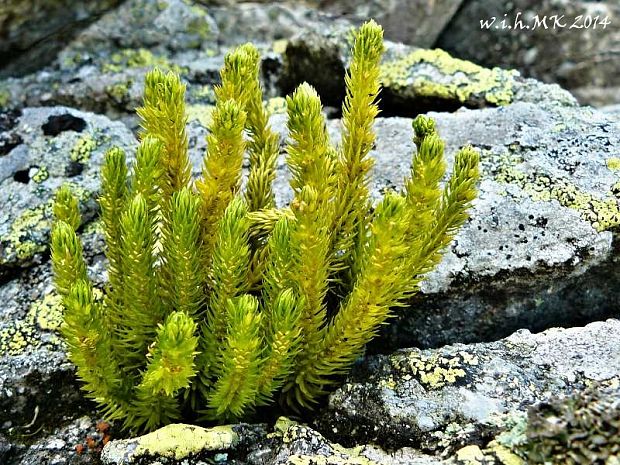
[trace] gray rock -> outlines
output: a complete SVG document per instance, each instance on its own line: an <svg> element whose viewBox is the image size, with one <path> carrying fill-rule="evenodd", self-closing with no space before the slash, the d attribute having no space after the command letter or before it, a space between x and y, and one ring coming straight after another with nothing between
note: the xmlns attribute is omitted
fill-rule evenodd
<svg viewBox="0 0 620 465"><path fill-rule="evenodd" d="M404 449L393 453L388 453L375 446L369 445L349 449L327 440L319 433L307 426L301 425L282 417L276 422L274 431L269 434L264 425L237 424L208 428L179 424L169 425L149 434L125 440L113 440L104 447L101 458L103 465L120 465L141 464L146 465L167 464L201 465L207 463L217 463L259 465L311 464L340 465L346 464L355 465L439 465L443 462L411 450Z"/></svg>
<svg viewBox="0 0 620 465"><path fill-rule="evenodd" d="M432 47L440 34L461 4L463 0L441 0L437 1L419 0L374 0L370 1L348 0L311 0L310 3L328 12L348 19L356 24L360 24L371 17L384 27L386 39L396 42L400 42L426 48Z"/></svg>
<svg viewBox="0 0 620 465"><path fill-rule="evenodd" d="M568 329L552 329L536 335L522 329L507 338L496 342L466 345L458 344L431 350L406 349L389 356L369 357L353 371L343 386L330 396L327 409L318 423L325 433L352 443L373 442L393 447L418 446L427 451L449 453L471 442L484 443L511 428L516 418L524 415L527 407L535 403L582 390L590 383L595 381L617 386L620 379L620 347L617 336L620 329L620 320L610 320Z"/></svg>
<svg viewBox="0 0 620 465"><path fill-rule="evenodd" d="M213 7L209 10L218 24L224 41L236 41L251 40L269 42L280 39L288 39L301 30L323 32L339 23L346 28L359 25L371 17L384 27L386 38L392 41L415 45L421 47L432 47L444 27L459 7L461 0L441 0L437 1L415 0L375 0L362 2L357 0L312 0L279 2L262 0L251 2L231 0L198 0L202 3Z"/></svg>
<svg viewBox="0 0 620 465"><path fill-rule="evenodd" d="M620 120L620 104L616 104L614 105L608 105L600 108L599 110L604 113L616 118L616 119Z"/></svg>
<svg viewBox="0 0 620 465"><path fill-rule="evenodd" d="M74 411L70 413L76 418L69 419L58 416L50 431L34 440L26 435L22 436L25 442L16 444L12 456L2 463L6 465L39 465L43 464L56 465L77 465L97 463L104 442L104 438L107 434L107 424L103 422L97 422L94 417L84 416L78 412Z"/></svg>
<svg viewBox="0 0 620 465"><path fill-rule="evenodd" d="M292 38L302 30L320 32L333 29L348 30L353 24L346 19L312 8L301 2L232 2L228 5L210 8L209 11L220 30L220 41L227 45L235 45L249 41L264 43L271 43Z"/></svg>
<svg viewBox="0 0 620 465"><path fill-rule="evenodd" d="M78 3L68 0L4 0L0 12L0 63L0 78L10 75L22 75L40 68L51 62L56 54L70 39L78 31L101 14L119 4L121 0L107 0L95 2L82 2Z"/></svg>
<svg viewBox="0 0 620 465"><path fill-rule="evenodd" d="M133 112L141 102L142 84L146 71L156 66L165 69L173 69L191 81L202 84L216 81L223 58L219 51L217 26L205 7L181 0L158 1L140 0L129 0L103 16L75 37L63 50L51 66L42 71L16 79L8 79L0 84L0 105L13 107L62 105L105 114L117 118ZM204 103L205 91L191 102Z"/></svg>
<svg viewBox="0 0 620 465"><path fill-rule="evenodd" d="M401 44L386 42L386 51L383 58L381 76L383 87L381 99L385 115L412 116L429 111L453 111L462 106L477 108L500 106L518 102L553 102L568 106L577 105L574 97L556 85L543 84L535 80L522 78L517 71L498 68L484 68L471 62L458 59L441 50L419 49ZM307 81L317 88L324 104L338 107L344 96L344 74L350 57L346 31L334 27L320 33L304 32L289 41L283 56L282 70L279 76L278 85L282 93L290 93L300 82Z"/></svg>
<svg viewBox="0 0 620 465"><path fill-rule="evenodd" d="M498 0L469 0L464 2L461 8L444 30L436 45L459 57L487 66L499 66L519 69L526 75L548 82L556 82L579 95L582 103L597 104L619 103L617 92L612 91L620 85L620 58L617 53L620 42L620 6L617 1L581 2L546 0L542 1L518 0L508 3ZM496 23L489 29L481 29L480 21L496 17ZM540 20L547 15L547 26L533 27L536 14ZM594 88L602 90L610 99L605 102L597 97ZM553 15L563 15L561 21L566 27L554 26ZM511 29L503 28L500 24L505 14ZM528 29L514 28L517 17ZM600 24L606 17L610 21L606 27ZM597 16L599 23L596 28L592 24Z"/></svg>
<svg viewBox="0 0 620 465"><path fill-rule="evenodd" d="M0 281L15 270L40 262L47 252L54 191L62 184L68 181L81 201L83 219L85 223L91 220L97 210L95 199L99 184L99 173L104 154L112 145L127 148L135 145L135 139L122 123L109 121L106 117L90 114L67 108L57 107L53 108L25 108L20 116L12 118L11 123L0 135L5 147L0 156L0 202L2 209L0 220Z"/></svg>
<svg viewBox="0 0 620 465"><path fill-rule="evenodd" d="M124 2L117 8L109 12L79 34L63 52L62 57L66 63L84 61L95 56L115 52L120 53L124 50L135 50L146 49L157 55L194 49L206 50L214 46L218 36L218 28L206 8L193 2L178 0L151 1L147 0L129 0Z"/></svg>
<svg viewBox="0 0 620 465"><path fill-rule="evenodd" d="M30 441L32 436L56 427L61 419L85 411L90 412L94 406L84 399L79 389L80 385L75 376L75 368L67 359L65 353L66 348L58 333L62 318L63 311L60 299L55 292L52 281L51 265L49 261L42 264L26 269L0 287L0 434L5 433L19 444L22 437ZM85 257L89 265L89 275L97 287L101 288L105 278L105 262L102 257L103 239L96 222L87 226L81 234Z"/></svg>
<svg viewBox="0 0 620 465"><path fill-rule="evenodd" d="M438 268L429 275L408 309L398 311L397 319L384 329L384 336L373 350L385 351L395 347L436 346L453 342L472 342L499 339L523 327L538 331L557 325L579 324L620 314L616 303L619 297L617 256L613 246L613 231L620 221L620 209L617 184L620 179L617 156L620 145L619 124L592 109L544 104L517 103L504 107L481 110L464 110L453 113L434 113L441 136L446 140L448 162L460 147L470 143L481 152L482 176L478 197L471 211L471 218L458 234ZM371 187L376 200L386 188L400 188L408 171L413 150L411 119L385 118L376 122L377 142L371 154L376 160ZM286 168L281 162L275 190L283 204L290 200ZM332 140L337 140L338 121L331 122ZM274 119L274 126L284 133L284 118Z"/></svg>

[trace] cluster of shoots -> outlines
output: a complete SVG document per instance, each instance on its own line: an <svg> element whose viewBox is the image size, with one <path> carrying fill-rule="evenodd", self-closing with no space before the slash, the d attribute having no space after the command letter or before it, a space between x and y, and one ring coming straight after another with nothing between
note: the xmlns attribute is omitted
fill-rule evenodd
<svg viewBox="0 0 620 465"><path fill-rule="evenodd" d="M312 409L349 368L387 319L416 292L422 276L438 264L442 252L465 220L476 191L478 154L467 146L456 154L453 169L447 180L443 145L432 119L420 115L413 123L415 145L410 176L402 192L389 192L375 205L369 195L370 152L376 139L372 124L378 114L379 66L383 50L383 30L371 20L356 31L342 112L342 139L337 147L330 142L319 96L310 85L303 83L286 99L289 135L285 148L294 197L289 206L276 208L273 187L281 139L270 127L259 78L260 56L252 44L241 45L226 56L209 131L201 177L191 179L183 84L177 75L154 70L146 76L143 106L138 109L142 128L135 158L128 169L124 152L116 147L107 152L103 166L100 204L108 264L106 287L98 293L89 279L77 230L80 224L77 201L66 187L57 193L51 244L56 287L64 302L65 316L62 332L85 391L98 403L109 419L122 421L126 428L145 431L188 416L221 422L238 419L276 401L293 410ZM242 166L247 155L250 169L242 191Z"/></svg>

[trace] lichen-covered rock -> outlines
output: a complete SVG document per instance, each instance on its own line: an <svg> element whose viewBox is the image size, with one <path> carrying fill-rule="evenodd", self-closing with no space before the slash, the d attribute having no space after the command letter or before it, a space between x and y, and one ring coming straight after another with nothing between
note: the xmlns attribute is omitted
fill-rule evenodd
<svg viewBox="0 0 620 465"><path fill-rule="evenodd" d="M117 8L109 12L79 34L63 52L62 57L66 64L83 62L124 50L135 50L146 49L157 55L163 55L173 52L201 49L205 51L214 46L218 37L218 29L209 13L208 9L194 2L183 0L162 0L158 1L142 0L127 0ZM122 64L111 62L111 66Z"/></svg>
<svg viewBox="0 0 620 465"><path fill-rule="evenodd" d="M248 448L254 446L266 437L267 433L263 425L255 425L243 424L219 426L208 428L183 424L171 424L145 435L129 439L112 441L105 446L101 458L102 462L107 465L154 464L168 464L185 463L189 464L218 463L239 464L244 463L243 458L247 453Z"/></svg>
<svg viewBox="0 0 620 465"><path fill-rule="evenodd" d="M64 105L117 117L133 112L139 103L142 92L142 84L146 71L156 66L179 72L186 78L199 84L195 86L195 93L202 84L215 82L224 57L219 53L218 28L205 7L183 0L154 1L146 0L129 0L103 16L75 37L61 53L51 66L42 71L16 79L8 79L0 83L0 106L17 107L47 105ZM204 103L202 96L196 96L197 103Z"/></svg>
<svg viewBox="0 0 620 465"><path fill-rule="evenodd" d="M16 444L32 440L33 436L45 433L56 427L63 418L91 412L93 405L85 400L79 389L80 385L75 376L75 368L66 358L64 345L58 332L62 319L63 310L60 301L53 288L50 261L27 269L0 286L0 434L6 434ZM105 274L105 264L102 260L103 238L96 222L87 226L81 234L84 245L84 253L89 265L89 275L97 286L101 287Z"/></svg>
<svg viewBox="0 0 620 465"><path fill-rule="evenodd" d="M14 114L0 132L0 202L3 210L0 219L0 281L4 281L8 275L17 269L40 262L47 252L53 197L56 190L63 183L68 182L80 199L84 223L90 221L97 210L95 199L99 184L99 172L105 151L112 146L127 148L135 145L135 139L123 124L110 121L106 117L90 114L67 108L56 107L52 108L26 108L19 114Z"/></svg>
<svg viewBox="0 0 620 465"><path fill-rule="evenodd" d="M523 329L501 341L468 345L458 344L430 350L405 349L388 356L370 356L352 372L342 387L330 396L327 409L318 422L323 432L349 443L373 442L394 447L418 446L427 451L452 453L462 447L473 444L485 446L500 433L510 430L530 405L583 390L593 382L617 385L620 381L620 320L610 320L568 329L552 329L536 335Z"/></svg>
<svg viewBox="0 0 620 465"><path fill-rule="evenodd" d="M595 385L583 391L563 399L552 399L532 407L528 410L526 454L529 463L540 464L552 462L573 465L599 464L606 465L620 463L620 382L615 382L614 385L601 386Z"/></svg>
<svg viewBox="0 0 620 465"><path fill-rule="evenodd" d="M35 70L52 61L55 55L60 49L79 29L106 11L121 3L121 0L105 0L94 2L76 2L69 0L3 0L0 10L0 76L15 75L22 75Z"/></svg>
<svg viewBox="0 0 620 465"><path fill-rule="evenodd" d="M620 103L618 89L620 85L620 59L616 52L620 44L620 4L614 0L595 2L590 1L578 2L567 0L515 0L509 3L501 0L467 0L444 29L436 45L449 51L455 55L488 66L499 66L519 69L526 75L548 82L557 82L577 95L582 103L601 105L612 103ZM494 16L496 21L488 28L481 27L480 21L490 21Z"/></svg>
<svg viewBox="0 0 620 465"><path fill-rule="evenodd" d="M104 465L129 465L133 464L150 465L201 465L207 463L215 463L260 465L441 465L442 461L415 451L405 449L392 453L388 453L375 446L369 445L352 448L346 448L327 440L318 432L307 426L299 424L282 417L276 423L273 431L269 433L265 425L238 424L205 428L181 424L172 424L146 435L124 440L113 440L104 447L101 459Z"/></svg>
<svg viewBox="0 0 620 465"><path fill-rule="evenodd" d="M384 328L384 336L374 349L385 351L395 347L436 346L452 342L472 342L502 338L521 328L539 331L555 325L582 324L620 314L620 269L613 243L613 231L620 222L619 172L620 128L616 121L591 109L549 104L516 103L504 107L431 114L436 120L441 137L446 140L448 161L460 147L470 143L481 152L482 178L469 222L462 228L437 269L429 275L408 309L397 311L397 320ZM377 140L371 155L376 161L370 187L376 200L386 188L400 188L408 172L413 151L411 120L403 118L382 118L376 122ZM276 182L276 193L282 204L291 199L286 166L281 162ZM274 127L285 133L284 117L274 118ZM339 121L331 121L332 138L337 138Z"/></svg>
<svg viewBox="0 0 620 465"><path fill-rule="evenodd" d="M382 104L390 114L413 115L431 110L455 110L462 106L473 108L504 105L516 102L554 102L573 107L576 103L574 97L556 85L543 84L535 80L522 78L517 71L498 68L485 68L468 61L458 59L441 50L419 49L404 45L386 42L386 51L382 63ZM320 32L304 32L289 41L283 56L283 62L279 85L283 92L287 92L305 79L317 88L324 102L337 106L344 96L344 74L349 58L346 31L335 28Z"/></svg>

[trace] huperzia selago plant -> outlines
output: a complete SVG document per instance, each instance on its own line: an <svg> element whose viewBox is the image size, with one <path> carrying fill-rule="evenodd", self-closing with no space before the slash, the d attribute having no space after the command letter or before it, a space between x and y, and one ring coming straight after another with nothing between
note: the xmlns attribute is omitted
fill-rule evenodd
<svg viewBox="0 0 620 465"><path fill-rule="evenodd" d="M144 105L138 111L141 121L140 143L129 171L123 151L115 147L105 154L99 203L106 244L108 281L101 298L89 279L76 229L80 224L77 200L66 187L57 193L51 245L56 287L66 308L62 333L84 389L110 419L122 420L126 428L146 431L188 415L219 421L235 420L278 399L291 409L311 409L353 363L386 320L416 292L422 276L437 265L443 251L467 217L478 177L478 154L467 146L456 154L453 169L445 184L444 146L431 119L420 115L413 123L417 148L403 193L389 192L373 207L369 194L369 174L374 161L368 156L376 138L372 126L378 113L379 64L383 49L382 29L371 20L356 32L342 113L342 141L336 148L330 143L319 97L309 84L301 84L287 100L289 139L285 148L294 198L288 207L276 209L272 187L280 147L278 135L271 129L259 82L259 54L251 44L242 45L226 56L210 128L201 178L191 180L183 85L177 75L154 70L146 75ZM245 191L241 192L242 164L247 153L250 165Z"/></svg>

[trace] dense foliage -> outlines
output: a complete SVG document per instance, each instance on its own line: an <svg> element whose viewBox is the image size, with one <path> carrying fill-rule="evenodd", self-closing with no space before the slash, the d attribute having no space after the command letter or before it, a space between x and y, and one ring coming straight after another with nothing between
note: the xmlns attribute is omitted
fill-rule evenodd
<svg viewBox="0 0 620 465"><path fill-rule="evenodd" d="M100 299L89 280L76 230L80 223L77 201L65 187L56 197L52 250L56 286L66 308L63 334L86 391L111 419L120 419L131 429L150 429L178 418L187 410L217 421L240 418L258 406L270 404L277 394L291 409L311 408L360 354L388 317L416 291L421 278L439 262L442 252L466 218L478 176L478 154L467 146L456 154L452 172L445 183L444 144L437 134L433 120L420 115L414 122L416 151L403 193L389 192L373 207L369 194L370 151L374 143L373 122L378 113L379 65L383 50L383 30L371 20L356 32L343 106L342 141L337 148L330 143L319 97L311 85L301 84L287 101L289 139L285 148L294 198L288 207L276 209L272 187L280 145L278 136L270 127L259 81L259 54L252 45L242 45L226 56L210 126L202 176L191 181L184 103L185 86L176 74L154 70L146 76L144 105L137 110L142 122L141 140L130 171L123 152L113 148L106 155L102 173L101 213L108 261L108 282ZM250 166L246 190L241 192L242 164L247 154Z"/></svg>

